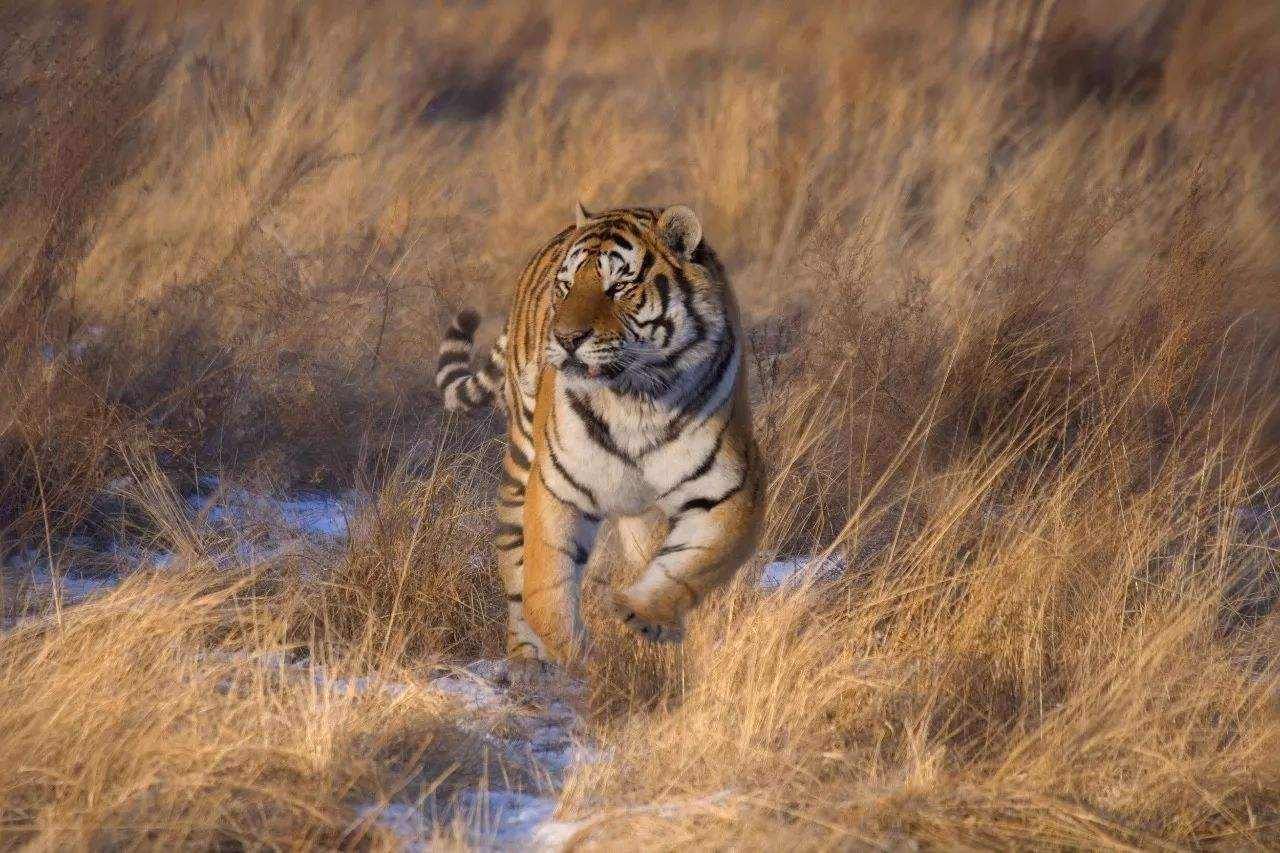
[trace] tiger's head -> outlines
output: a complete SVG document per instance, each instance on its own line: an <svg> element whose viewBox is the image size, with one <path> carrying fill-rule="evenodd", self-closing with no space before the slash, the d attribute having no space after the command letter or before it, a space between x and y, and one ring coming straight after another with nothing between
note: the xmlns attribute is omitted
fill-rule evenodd
<svg viewBox="0 0 1280 853"><path fill-rule="evenodd" d="M715 347L726 324L721 296L722 268L702 239L702 225L690 207L678 205L659 210L641 208L618 210L592 216L579 204L576 209L576 231L556 275L553 323L547 353L549 361L573 383L608 385L616 390L660 394L676 382L681 373Z"/></svg>

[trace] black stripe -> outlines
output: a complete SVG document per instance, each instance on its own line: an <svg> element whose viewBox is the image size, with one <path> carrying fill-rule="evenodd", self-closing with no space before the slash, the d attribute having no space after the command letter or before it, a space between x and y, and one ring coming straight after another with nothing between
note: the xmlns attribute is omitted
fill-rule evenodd
<svg viewBox="0 0 1280 853"><path fill-rule="evenodd" d="M586 563L589 558L589 554L585 548L575 543L575 550L571 551L561 546L557 546L556 550L571 560L576 566L580 567Z"/></svg>
<svg viewBox="0 0 1280 853"><path fill-rule="evenodd" d="M671 341L674 336L674 324L669 317L664 316L659 323L659 327L664 333L660 346L665 346Z"/></svg>
<svg viewBox="0 0 1280 853"><path fill-rule="evenodd" d="M652 320L637 321L638 325L648 328L657 327L665 333L657 343L661 347L665 347L671 340L674 333L674 325L669 315L670 280L664 273L659 273L654 279L654 289L658 295L659 307ZM644 290L644 299L637 311L637 314L644 310L648 303L648 291Z"/></svg>
<svg viewBox="0 0 1280 853"><path fill-rule="evenodd" d="M673 352L666 356L657 366L663 369L669 369L692 348L704 341L707 331L706 322L697 311L694 302L692 289L686 277L681 273L677 271L676 277L677 286L680 291L683 304L688 315L695 328L693 336Z"/></svg>
<svg viewBox="0 0 1280 853"><path fill-rule="evenodd" d="M522 593L518 593L514 594L508 594L506 599L510 602L518 603L523 601L523 597Z"/></svg>
<svg viewBox="0 0 1280 853"><path fill-rule="evenodd" d="M547 445L549 459L559 475L565 479L571 486L586 496L593 506L599 505L593 492L586 486L578 482L567 470L560 461L555 449L555 441L553 436ZM542 481L545 483L545 476Z"/></svg>
<svg viewBox="0 0 1280 853"><path fill-rule="evenodd" d="M634 460L618 447L607 425L586 401L573 392L566 390L566 394L571 408L574 413L586 426L589 437L598 445L607 452L623 461L629 465L635 465Z"/></svg>
<svg viewBox="0 0 1280 853"><path fill-rule="evenodd" d="M442 372L437 371L436 382L438 387L443 389L456 382L464 379L470 376L471 372L468 367L459 365L448 368Z"/></svg>
<svg viewBox="0 0 1280 853"><path fill-rule="evenodd" d="M670 443L678 438L688 425L691 418L691 405L685 404L680 408L679 413L674 416L669 423L662 437L654 444L645 449L641 455L641 459ZM699 400L705 397L707 392L703 387L707 377L704 377L696 395ZM724 366L715 372L716 381L709 386L713 389L723 374ZM727 351L732 352L732 347ZM731 400L731 395L726 401ZM727 421L721 432L727 425Z"/></svg>
<svg viewBox="0 0 1280 853"><path fill-rule="evenodd" d="M654 286L659 304L658 310L650 320L636 320L637 325L647 328L655 326L663 326L667 332L664 342L671 340L672 324L668 316L670 284L668 277L660 273L655 278ZM642 299L636 310L637 314L644 312L649 302L649 292L646 288L642 293Z"/></svg>
<svg viewBox="0 0 1280 853"><path fill-rule="evenodd" d="M521 525L503 522L499 522L495 529L495 544L502 550L513 550L518 547L522 547L524 543L524 534ZM511 541L504 543L496 540L508 537Z"/></svg>
<svg viewBox="0 0 1280 853"><path fill-rule="evenodd" d="M473 381L464 381L459 388L459 398L467 405L472 408L476 408L485 402L488 398L488 394L480 388L477 396L477 384Z"/></svg>
<svg viewBox="0 0 1280 853"><path fill-rule="evenodd" d="M501 486L513 489L518 495L523 496L526 488L526 484L511 475L504 466L502 469L502 481Z"/></svg>
<svg viewBox="0 0 1280 853"><path fill-rule="evenodd" d="M455 364L465 363L469 361L471 356L469 352L447 352L440 355L437 362L438 370L447 366Z"/></svg>
<svg viewBox="0 0 1280 853"><path fill-rule="evenodd" d="M529 426L517 415L517 416L510 418L510 422L515 424L516 427L524 438L532 445L533 441L532 434Z"/></svg>
<svg viewBox="0 0 1280 853"><path fill-rule="evenodd" d="M642 260L638 271L634 278L635 281L643 282L646 275L653 265L655 257L655 253L646 251Z"/></svg>
<svg viewBox="0 0 1280 853"><path fill-rule="evenodd" d="M530 460L521 447L517 443L513 442L508 445L508 453L512 461L521 469L527 471L530 464Z"/></svg>
<svg viewBox="0 0 1280 853"><path fill-rule="evenodd" d="M472 342L472 334L455 326L450 326L445 333L445 337L451 340L458 341L469 344Z"/></svg>
<svg viewBox="0 0 1280 853"><path fill-rule="evenodd" d="M524 546L524 541L522 533L519 537L513 537L509 542L495 541L495 547L503 551L511 551Z"/></svg>
<svg viewBox="0 0 1280 853"><path fill-rule="evenodd" d="M646 252L637 271L633 274L629 274L625 279L620 279L606 289L606 294L612 295L626 287L638 284L642 285L649 269L652 267L654 254L650 252ZM622 257L615 252L608 253L621 261Z"/></svg>
<svg viewBox="0 0 1280 853"><path fill-rule="evenodd" d="M743 479L737 484L721 495L713 498L707 497L696 498L686 501L674 514L678 516L693 510L699 510L710 511L731 498L739 492L745 484L746 472L744 471Z"/></svg>
<svg viewBox="0 0 1280 853"><path fill-rule="evenodd" d="M689 550L706 550L708 546L687 544L681 545L670 545L662 547L653 554L655 558Z"/></svg>
<svg viewBox="0 0 1280 853"><path fill-rule="evenodd" d="M686 400L677 419L683 418L690 419L703 404L710 393L715 390L729 366L735 351L735 337L731 326L725 325L725 332L714 360L698 385Z"/></svg>
<svg viewBox="0 0 1280 853"><path fill-rule="evenodd" d="M559 494L550 485L546 479L544 471L539 467L538 472L539 478L543 486L551 496L561 503L572 508L584 516L595 520L599 520L598 516L595 516L585 510L575 502Z"/></svg>
<svg viewBox="0 0 1280 853"><path fill-rule="evenodd" d="M654 286L658 293L661 304L661 314L665 315L669 306L670 286L670 278L664 273L659 273L654 280Z"/></svg>
<svg viewBox="0 0 1280 853"><path fill-rule="evenodd" d="M706 457L691 472L662 494L660 498L665 497L687 484L700 478L710 471L714 464L722 447L724 436L731 421L727 419L717 434L713 447ZM653 451L647 450L646 455Z"/></svg>

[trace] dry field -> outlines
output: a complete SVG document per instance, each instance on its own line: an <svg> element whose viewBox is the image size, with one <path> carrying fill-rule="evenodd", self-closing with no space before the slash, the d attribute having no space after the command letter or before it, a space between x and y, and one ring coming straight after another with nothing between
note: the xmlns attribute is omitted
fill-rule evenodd
<svg viewBox="0 0 1280 853"><path fill-rule="evenodd" d="M906 0L800 4L256 0L6 1L0 21L0 847L35 849L441 849L534 844L573 849L1240 849L1280 847L1280 384L1280 6L1259 0ZM728 267L752 328L756 422L771 469L763 549L738 582L699 610L683 648L638 646L602 614L590 620L601 650L585 674L521 692L498 685L503 604L488 548L499 420L447 418L431 385L434 351L451 311L471 303L496 318L526 257L569 220L575 199L590 205L689 203ZM770 591L755 581L778 558L829 567ZM341 531L289 521L306 502L342 507ZM593 596L605 590L613 560L595 560Z"/></svg>

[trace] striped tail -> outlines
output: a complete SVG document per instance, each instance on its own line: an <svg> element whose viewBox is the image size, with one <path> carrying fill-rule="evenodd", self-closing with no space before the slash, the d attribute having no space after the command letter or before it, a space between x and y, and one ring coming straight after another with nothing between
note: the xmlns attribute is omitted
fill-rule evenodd
<svg viewBox="0 0 1280 853"><path fill-rule="evenodd" d="M452 412L466 412L474 410L492 401L503 380L505 352L505 332L496 341L487 361L478 371L472 369L471 363L474 350L474 336L480 322L479 314L469 309L459 313L450 325L440 346L436 379L436 384L443 396L446 409Z"/></svg>

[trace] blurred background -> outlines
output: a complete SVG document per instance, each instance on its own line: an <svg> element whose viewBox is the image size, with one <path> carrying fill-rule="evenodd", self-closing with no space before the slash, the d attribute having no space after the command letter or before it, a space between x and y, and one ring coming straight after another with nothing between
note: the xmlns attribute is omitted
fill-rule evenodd
<svg viewBox="0 0 1280 853"><path fill-rule="evenodd" d="M54 486L91 474L104 445L135 427L181 460L238 468L268 466L282 479L333 485L349 479L363 441L380 447L433 431L439 408L427 366L449 313L469 303L498 318L523 263L581 199L590 207L687 202L703 217L709 239L725 259L765 351L817 338L816 317L912 300L945 334L1020 300L1086 325L1098 346L1141 310L1194 312L1205 325L1245 312L1257 323L1272 323L1280 255L1276 229L1280 14L1272 3L1153 0L760 4L430 3L19 3L0 11L3 246L5 412L0 525L15 521L36 446L58 445L43 474ZM1056 343L1066 347L1067 324L1053 321ZM78 418L110 425L81 435Z"/></svg>

